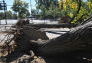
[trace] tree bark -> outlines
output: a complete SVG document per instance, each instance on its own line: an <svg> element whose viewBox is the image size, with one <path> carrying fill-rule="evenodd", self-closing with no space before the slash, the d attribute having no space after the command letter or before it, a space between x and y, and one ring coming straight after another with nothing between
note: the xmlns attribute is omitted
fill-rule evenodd
<svg viewBox="0 0 92 63"><path fill-rule="evenodd" d="M26 31L21 35L17 38L15 42L19 43L17 44L22 44L20 46L22 47L23 45L23 50L28 50L26 49L30 50L29 49L34 51L34 53L37 53L39 55L44 55L48 56L53 55L51 56L59 54L68 53L76 51L89 51L87 50L91 51L92 45L92 21L91 21L87 23L84 23L84 24L71 29L72 30L62 35L61 36L54 39L53 39L46 41L35 41L35 42L30 40L32 40L32 36L33 35L29 36L29 32L30 34L32 30L31 31L29 30ZM21 38L19 40L19 37L23 37ZM40 36L39 33L38 35Z"/></svg>
<svg viewBox="0 0 92 63"><path fill-rule="evenodd" d="M65 34L61 35L61 36L54 39L48 41L41 44L40 42L35 42L34 44L41 46L39 47L38 48L36 51L39 53L37 54L44 55L48 56L53 55L51 56L65 53L75 52L73 51L80 51L78 52L83 51L90 51L91 53L92 49L91 51L92 45L92 21L90 22L89 22L85 24L81 25L71 29L71 31L70 31Z"/></svg>
<svg viewBox="0 0 92 63"><path fill-rule="evenodd" d="M87 54L89 54L90 57L91 55L92 53L92 25L92 21L91 21L87 23L84 23L84 24L71 29L70 31L62 35L61 36L54 39L49 40L45 41L39 41L41 40L35 41L37 40L33 41L32 40L28 34L24 33L19 34L15 36L15 42L16 42L18 47L16 48L18 49L14 49L16 50L7 56L7 60L9 60L9 62L14 60L13 59L15 56L16 60L19 56L18 57L15 55L23 53L22 55L29 52L31 50L35 53L36 57L37 55L39 56L48 57L48 56L52 58L54 58L51 56L55 56L56 59L57 55L60 55L60 59L61 57L65 58L63 57L67 58L68 57L68 59L72 56L76 57L76 56L80 54L80 55L82 54L84 58L84 54L85 56L87 51L88 52L90 52L91 54L88 53ZM68 55L66 54L71 55L69 56L67 56ZM66 55L66 56L62 56L65 55Z"/></svg>

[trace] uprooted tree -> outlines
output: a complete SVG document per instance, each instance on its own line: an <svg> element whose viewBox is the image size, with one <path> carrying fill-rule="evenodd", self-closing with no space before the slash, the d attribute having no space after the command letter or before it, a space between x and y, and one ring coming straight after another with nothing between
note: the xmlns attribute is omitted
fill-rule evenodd
<svg viewBox="0 0 92 63"><path fill-rule="evenodd" d="M31 34L30 36L30 34L32 30L34 33L35 30L34 31L32 29L33 28L28 27L28 25L21 26L23 27L18 30L19 32L20 33L16 33L14 37L15 37L14 40L16 42L17 48L14 50L16 51L14 51L7 56L8 60L7 58L7 61L12 61L14 57L15 57L17 56L13 56L17 54L19 58L19 54L21 54L21 55L25 53L28 54L30 54L31 56L30 50L31 50L38 56L47 56L45 57L52 56L56 56L58 55L63 56L65 53L65 55L67 54L71 55L71 53L78 54L76 53L81 54L82 52L82 54L86 52L92 52L91 47L92 49L92 21L85 23L81 25L71 29L70 31L62 35L61 36L54 39L48 40L45 38L43 38L43 39L39 41L39 40L37 42L38 36L36 40L34 36L34 42L32 36ZM39 35L41 35L41 31L40 34L39 33L39 31L37 35ZM45 34L44 36L46 37Z"/></svg>
<svg viewBox="0 0 92 63"><path fill-rule="evenodd" d="M34 52L36 56L51 57L55 57L59 55L62 57L63 56L67 57L67 54L71 56L73 55L71 54L75 54L73 56L75 57L79 55L79 56L82 55L83 57L88 54L91 53L92 53L92 49L91 51L92 45L92 21L84 23L83 24L73 28L68 32L62 35L61 36L54 39L48 40L48 38L45 33L38 30L38 28L32 27L28 24L28 21L22 21L22 22L20 21L18 25L18 23L14 26L15 28L12 33L15 36L10 40L9 38L9 41L15 40L14 41L16 45L16 48L10 53L6 56L7 60L7 62L11 62L11 61L15 60L20 57L24 54L32 55L32 52L29 51L33 51ZM90 56L92 57L91 54ZM38 40L39 39L41 40Z"/></svg>

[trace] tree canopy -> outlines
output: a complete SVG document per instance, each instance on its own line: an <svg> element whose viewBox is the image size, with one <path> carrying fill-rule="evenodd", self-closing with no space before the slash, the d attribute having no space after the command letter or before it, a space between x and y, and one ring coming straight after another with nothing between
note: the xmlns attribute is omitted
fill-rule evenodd
<svg viewBox="0 0 92 63"><path fill-rule="evenodd" d="M40 14L40 18L43 18L41 19L46 18L53 18L57 19L60 18L61 23L62 21L65 22L72 23L76 23L77 24L82 22L89 17L92 13L92 1L90 0L85 1L83 0L58 0L60 1L56 0L38 0L37 5L37 9L40 9L41 10ZM50 3L49 4L49 5L46 4ZM56 2L57 5L55 5Z"/></svg>
<svg viewBox="0 0 92 63"><path fill-rule="evenodd" d="M17 13L19 18L24 18L30 15L29 11L28 10L28 3L24 2L26 1L18 0L14 0L13 7L12 5L12 10Z"/></svg>

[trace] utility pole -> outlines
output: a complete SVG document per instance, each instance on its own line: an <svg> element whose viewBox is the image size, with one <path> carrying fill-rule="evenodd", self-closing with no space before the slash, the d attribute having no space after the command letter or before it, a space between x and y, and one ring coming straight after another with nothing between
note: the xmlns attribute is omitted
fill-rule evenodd
<svg viewBox="0 0 92 63"><path fill-rule="evenodd" d="M3 4L4 12L5 16L4 14L5 20L6 26L7 24L7 18L6 14L7 6L4 0L3 0Z"/></svg>
<svg viewBox="0 0 92 63"><path fill-rule="evenodd" d="M30 8L31 18L32 24L33 22L32 15L31 10L32 12L32 7L31 0L30 1Z"/></svg>
<svg viewBox="0 0 92 63"><path fill-rule="evenodd" d="M32 7L31 0L30 1L30 13L32 9Z"/></svg>

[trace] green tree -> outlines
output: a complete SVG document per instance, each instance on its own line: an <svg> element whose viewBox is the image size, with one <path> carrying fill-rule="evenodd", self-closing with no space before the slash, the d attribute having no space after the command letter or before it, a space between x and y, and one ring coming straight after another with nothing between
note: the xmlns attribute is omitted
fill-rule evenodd
<svg viewBox="0 0 92 63"><path fill-rule="evenodd" d="M60 0L59 3L59 8L62 9L60 10L64 12L61 14L64 14L64 16L69 16L70 18L70 20L67 20L71 23L75 23L78 24L82 22L89 17L92 13L92 0L89 0L85 2L86 1L80 0ZM62 17L61 16L61 18L62 18Z"/></svg>
<svg viewBox="0 0 92 63"><path fill-rule="evenodd" d="M36 0L37 6L37 8L41 9L42 5L43 6L47 9L49 9L51 3L54 3L55 6L57 6L58 0Z"/></svg>
<svg viewBox="0 0 92 63"><path fill-rule="evenodd" d="M28 10L28 3L24 2L26 1L18 0L14 0L13 7L12 6L13 11L17 13L19 18L27 18L25 17L30 16L30 14Z"/></svg>
<svg viewBox="0 0 92 63"><path fill-rule="evenodd" d="M37 5L37 10L40 9L41 11L41 12L37 14L41 14L39 15L41 19L50 18L55 18L56 16L56 14L60 13L58 11L58 0L36 0L37 2L36 1ZM57 11L57 12L56 13L56 11ZM61 14L59 14L59 15L60 15Z"/></svg>
<svg viewBox="0 0 92 63"><path fill-rule="evenodd" d="M71 24L71 23L76 24L83 23L81 22L85 21L85 19L90 18L88 17L92 15L92 0L86 0L88 1L80 0L59 0L57 5L56 6L54 2L56 1L52 0L45 0L47 1L43 0L38 0L40 1L36 0L38 1L37 4L37 9L40 9L41 11L39 15L41 18L50 18L54 19L55 17L55 19L59 18L62 20L59 22L63 22L61 21L69 23ZM50 3L49 4L49 5L46 4Z"/></svg>
<svg viewBox="0 0 92 63"><path fill-rule="evenodd" d="M34 9L31 10L31 15L34 16L38 15L38 10Z"/></svg>
<svg viewBox="0 0 92 63"><path fill-rule="evenodd" d="M7 11L5 12L6 14L6 19L12 19L13 13L12 15L12 11Z"/></svg>
<svg viewBox="0 0 92 63"><path fill-rule="evenodd" d="M4 13L2 12L0 12L0 20L4 19Z"/></svg>
<svg viewBox="0 0 92 63"><path fill-rule="evenodd" d="M12 19L13 15L11 11L10 10L5 12L0 12L0 20L3 19ZM6 13L6 17L5 15Z"/></svg>

